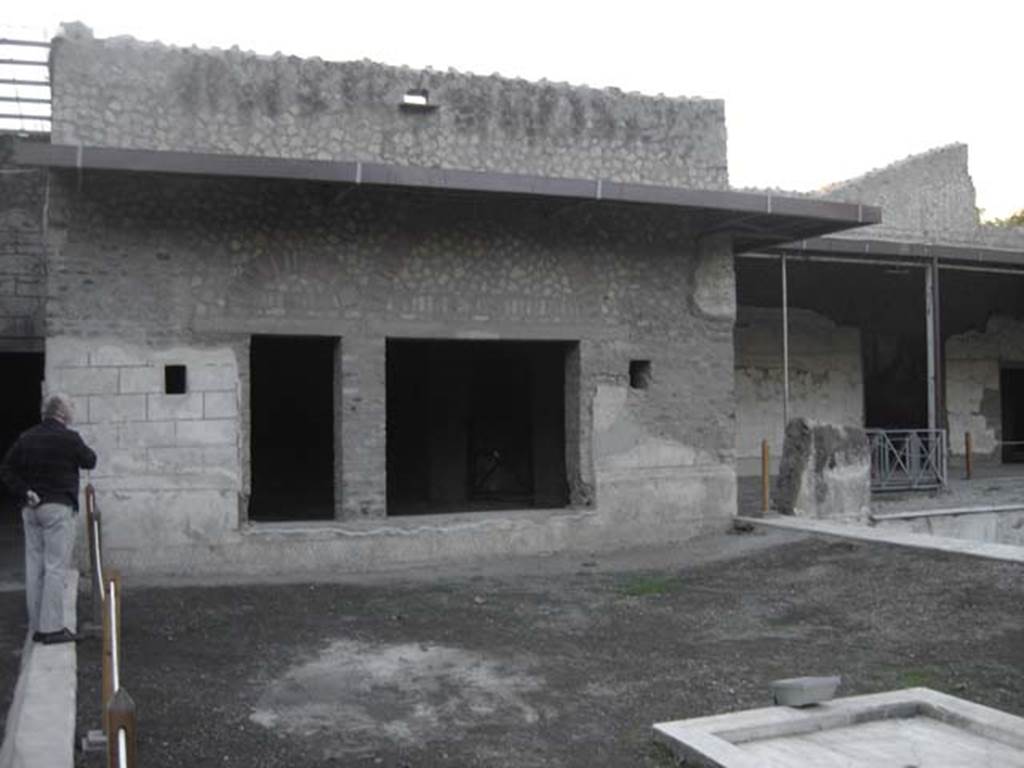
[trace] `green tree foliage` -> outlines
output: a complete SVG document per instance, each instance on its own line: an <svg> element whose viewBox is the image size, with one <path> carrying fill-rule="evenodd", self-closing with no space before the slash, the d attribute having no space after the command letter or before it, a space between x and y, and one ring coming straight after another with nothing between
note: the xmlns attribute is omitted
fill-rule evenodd
<svg viewBox="0 0 1024 768"><path fill-rule="evenodd" d="M1007 227L1024 227L1024 208L1023 208L1004 219L993 219L990 223L996 226Z"/></svg>

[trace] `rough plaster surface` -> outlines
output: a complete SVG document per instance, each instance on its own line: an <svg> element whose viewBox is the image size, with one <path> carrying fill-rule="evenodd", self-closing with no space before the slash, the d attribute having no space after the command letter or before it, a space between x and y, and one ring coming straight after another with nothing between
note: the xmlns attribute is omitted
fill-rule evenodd
<svg viewBox="0 0 1024 768"><path fill-rule="evenodd" d="M972 437L973 451L979 454L997 455L1002 431L1002 420L1000 390L1000 370L1003 363L1024 364L1024 322L1003 316L992 316L983 332L973 331L946 339L945 349L946 401L952 453L964 454L964 433L969 431Z"/></svg>
<svg viewBox="0 0 1024 768"><path fill-rule="evenodd" d="M827 318L812 311L792 308L789 312L790 395L790 415L827 423L862 426L864 422L863 372L859 329L837 325ZM761 441L768 439L771 456L781 456L784 433L783 415L782 314L780 309L742 306L738 310L735 334L737 432L736 445L738 459L760 457Z"/></svg>
<svg viewBox="0 0 1024 768"><path fill-rule="evenodd" d="M723 101L657 97L555 83L386 66L368 61L336 62L282 56L265 57L239 51L185 49L119 38L96 40L84 25L68 25L52 47L53 141L57 143L336 160L363 160L419 166L482 170L722 189L728 186ZM427 88L436 110L421 112L399 109L403 94L414 88Z"/></svg>
<svg viewBox="0 0 1024 768"><path fill-rule="evenodd" d="M727 244L715 239L697 242L679 216L605 205L564 207L555 203L496 199L461 200L438 196L359 190L348 192L324 185L169 178L139 180L95 172L82 181L57 173L51 185L47 377L85 403L83 429L102 449L96 482L104 509L124 522L109 542L120 566L177 573L290 569L298 562L353 569L470 557L675 540L726 526L735 504L732 371L733 275ZM371 532L342 531L294 537L250 536L237 526L248 488L248 340L255 332L340 336L339 371L335 379L340 456L337 510L343 521L380 520L385 513L385 339L393 337L577 340L579 363L566 380L579 391L578 410L566 415L573 435L567 463L581 515L450 521L415 530L390 521ZM162 395L162 365L187 364L190 392L182 396ZM652 361L650 388L626 392L630 359ZM597 393L616 390L614 409Z"/></svg>
<svg viewBox="0 0 1024 768"><path fill-rule="evenodd" d="M249 718L255 723L296 736L328 736L332 744L326 751L339 757L365 750L367 742L382 736L399 746L416 747L443 732L448 739L480 726L481 719L498 728L538 723L542 714L530 702L530 694L544 687L544 681L530 673L530 660L494 656L450 646L421 643L382 645L349 640L331 642L316 658L297 664L277 679L265 684Z"/></svg>
<svg viewBox="0 0 1024 768"><path fill-rule="evenodd" d="M870 455L867 436L861 428L817 423L797 417L789 422L774 495L775 505L781 514L815 518L866 518L870 511Z"/></svg>

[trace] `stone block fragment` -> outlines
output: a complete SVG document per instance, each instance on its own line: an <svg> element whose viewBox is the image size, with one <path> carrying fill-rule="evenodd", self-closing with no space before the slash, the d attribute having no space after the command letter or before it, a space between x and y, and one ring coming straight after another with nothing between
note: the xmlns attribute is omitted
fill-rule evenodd
<svg viewBox="0 0 1024 768"><path fill-rule="evenodd" d="M799 417L790 421L787 427L774 498L776 508L782 514L814 518L865 519L870 511L870 452L867 436L863 429L819 423Z"/></svg>

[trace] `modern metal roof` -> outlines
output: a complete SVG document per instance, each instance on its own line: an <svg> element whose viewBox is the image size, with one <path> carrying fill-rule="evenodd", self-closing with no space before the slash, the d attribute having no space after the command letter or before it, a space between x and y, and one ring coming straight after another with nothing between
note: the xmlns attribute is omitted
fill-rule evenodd
<svg viewBox="0 0 1024 768"><path fill-rule="evenodd" d="M591 179L557 178L535 175L406 166L354 161L334 161L50 144L42 141L15 141L12 160L18 164L50 168L195 175L222 177L301 180L382 187L555 198L577 201L605 202L675 208L696 218L700 234L731 233L736 253L819 236L882 221L879 207L758 192L694 189Z"/></svg>
<svg viewBox="0 0 1024 768"><path fill-rule="evenodd" d="M1016 267L1024 270L1024 249L1003 248L971 243L931 243L927 242L843 237L815 237L773 246L764 249L767 253L778 254L784 253L798 258L802 256L865 261L863 262L901 260L911 262L928 262L934 260L951 266L987 265L997 267Z"/></svg>

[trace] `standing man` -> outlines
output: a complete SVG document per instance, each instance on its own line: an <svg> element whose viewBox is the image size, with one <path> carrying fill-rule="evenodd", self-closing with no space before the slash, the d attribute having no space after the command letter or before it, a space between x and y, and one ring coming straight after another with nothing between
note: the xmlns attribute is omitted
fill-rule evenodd
<svg viewBox="0 0 1024 768"><path fill-rule="evenodd" d="M79 468L91 469L96 466L96 454L84 442L78 433L68 428L73 416L71 402L65 395L55 394L46 398L40 424L22 433L9 450L0 467L0 478L16 497L25 500L22 512L25 539L26 593L30 629L34 641L50 644L73 642L79 638L64 623L64 589L65 575L70 563L76 532L74 517L78 510Z"/></svg>

